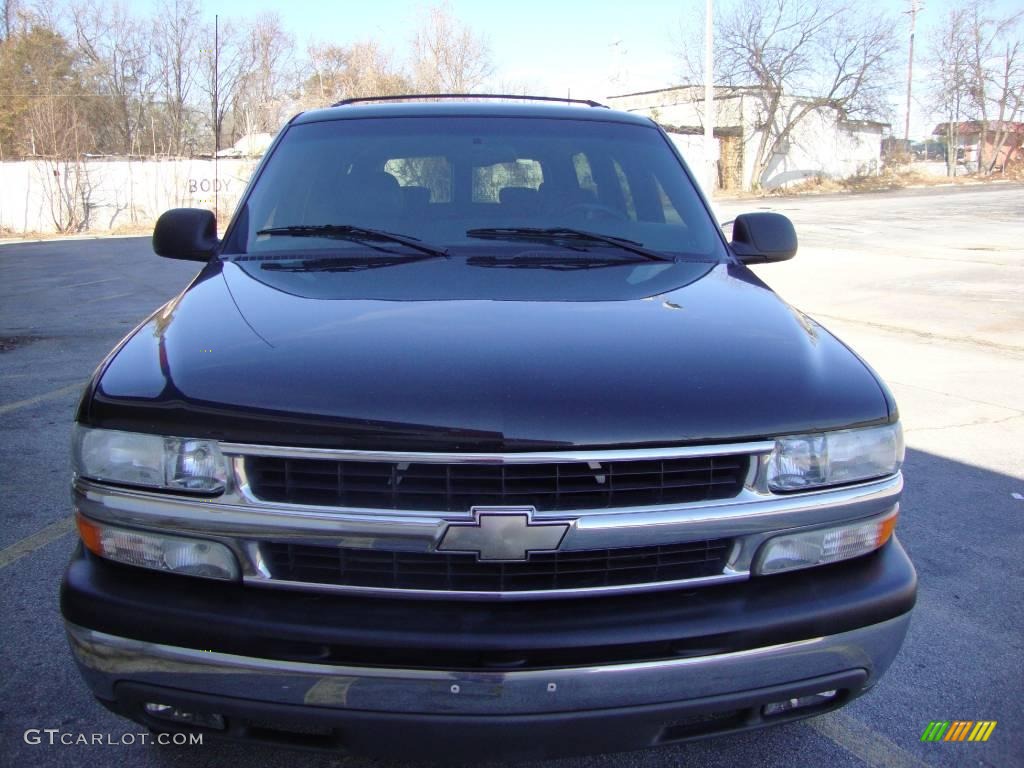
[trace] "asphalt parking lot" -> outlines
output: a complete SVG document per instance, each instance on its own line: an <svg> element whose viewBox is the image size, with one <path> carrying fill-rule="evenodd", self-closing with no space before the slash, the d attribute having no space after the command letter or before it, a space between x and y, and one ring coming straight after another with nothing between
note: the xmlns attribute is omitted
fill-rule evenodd
<svg viewBox="0 0 1024 768"><path fill-rule="evenodd" d="M1024 186L996 185L987 188L937 189L873 195L785 198L717 204L722 221L751 208L781 211L795 220L802 248L793 262L758 267L758 274L790 302L822 322L864 356L890 384L900 405L907 440L906 491L898 534L918 568L921 589L909 637L893 668L874 691L838 713L766 731L641 752L552 761L549 767L624 766L1014 766L1024 762L1024 325ZM0 244L0 570L0 765L245 766L370 766L364 759L299 754L281 749L211 743L181 747L28 744L26 729L60 728L62 732L110 734L113 741L142 729L109 714L92 701L66 650L57 604L59 578L74 542L68 504L68 435L81 385L113 344L142 318L181 289L197 266L153 257L146 237ZM987 743L920 743L920 735L931 720L998 720Z"/></svg>

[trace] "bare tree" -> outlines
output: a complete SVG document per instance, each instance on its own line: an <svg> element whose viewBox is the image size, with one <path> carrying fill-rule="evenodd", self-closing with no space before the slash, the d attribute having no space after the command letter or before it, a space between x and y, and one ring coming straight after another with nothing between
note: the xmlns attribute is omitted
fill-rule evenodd
<svg viewBox="0 0 1024 768"><path fill-rule="evenodd" d="M407 76L393 64L390 54L381 49L375 41L367 40L344 46L329 44L312 45L307 49L308 73L304 81L302 101L305 106L323 106L344 98L399 94L412 90L412 86Z"/></svg>
<svg viewBox="0 0 1024 768"><path fill-rule="evenodd" d="M947 175L955 177L957 168L957 154L959 142L959 125L969 107L970 79L969 32L969 17L963 9L953 8L948 11L930 40L928 65L935 75L932 79L931 98L933 108L944 117Z"/></svg>
<svg viewBox="0 0 1024 768"><path fill-rule="evenodd" d="M295 63L293 56L294 40L285 30L278 13L264 13L254 19L247 27L244 44L249 68L242 73L234 106L246 133L263 132L277 132L285 118L284 111L289 102L294 81Z"/></svg>
<svg viewBox="0 0 1024 768"><path fill-rule="evenodd" d="M155 79L151 66L151 41L148 28L123 5L116 3L107 4L94 0L85 0L72 8L72 18L78 50L87 64L86 75L95 94L100 97L108 126L112 129L112 136L100 142L104 150L131 154L140 150L140 135L144 125L144 114L152 104Z"/></svg>
<svg viewBox="0 0 1024 768"><path fill-rule="evenodd" d="M234 109L240 83L251 67L250 50L239 26L230 20L225 20L219 24L219 32L215 34L214 25L209 25L202 31L201 40L199 76L199 87L205 96L208 105L213 151L221 149L224 136L224 124L226 116Z"/></svg>
<svg viewBox="0 0 1024 768"><path fill-rule="evenodd" d="M894 81L892 74L897 43L893 33L894 22L875 13L865 14L860 7L830 0L807 2L800 0L738 0L716 16L714 36L716 68L722 85L749 86L748 92L758 103L759 134L752 175L754 186L759 186L775 154L787 143L793 130L815 110L831 108L843 119L879 117L889 111L886 97ZM702 82L704 74L691 45L682 56L691 81Z"/></svg>
<svg viewBox="0 0 1024 768"><path fill-rule="evenodd" d="M490 78L494 71L489 45L484 38L462 23L455 17L448 2L427 9L419 18L416 32L411 43L413 83L419 93L469 93L480 87Z"/></svg>
<svg viewBox="0 0 1024 768"><path fill-rule="evenodd" d="M1024 97L1024 53L1018 31L1024 10L1002 17L992 16L991 0L970 0L962 10L967 24L966 35L969 70L967 86L967 93L980 124L978 151L978 172L986 174L991 173L997 162L1000 150L1008 137L1005 121L1014 120L1020 111ZM993 140L993 155L987 158L985 152L990 136ZM994 117L996 136L991 136Z"/></svg>
<svg viewBox="0 0 1024 768"><path fill-rule="evenodd" d="M993 135L993 152L989 163L982 171L988 174L992 174L1000 154L1010 136L1010 123L1018 120L1024 112L1024 50L1021 39L1018 38L1011 43L1007 41L1001 53L996 59L998 66L991 70L991 83L996 109L997 127Z"/></svg>
<svg viewBox="0 0 1024 768"><path fill-rule="evenodd" d="M162 0L153 21L153 46L168 125L168 153L179 155L183 153L183 140L188 129L189 99L197 76L200 63L199 42L199 24L200 10L197 0Z"/></svg>
<svg viewBox="0 0 1024 768"><path fill-rule="evenodd" d="M989 175L995 170L1002 150L1010 136L1009 124L1024 115L1024 44L1019 33L1024 11L998 17L991 15L991 3L986 0L967 0L948 10L930 43L930 65L937 73L932 91L932 106L945 117L948 173L955 175L961 121L974 121L978 126L977 172Z"/></svg>
<svg viewBox="0 0 1024 768"><path fill-rule="evenodd" d="M0 5L0 41L5 41L9 39L16 28L18 15L21 3L17 0L2 0L2 5Z"/></svg>
<svg viewBox="0 0 1024 768"><path fill-rule="evenodd" d="M92 186L82 152L83 122L74 102L74 95L53 93L43 95L33 100L28 116L31 129L40 156L37 166L52 220L58 232L76 232L89 228Z"/></svg>
<svg viewBox="0 0 1024 768"><path fill-rule="evenodd" d="M307 49L308 73L304 81L302 101L310 106L323 106L340 98L343 91L342 81L349 66L347 47L331 44L310 44Z"/></svg>

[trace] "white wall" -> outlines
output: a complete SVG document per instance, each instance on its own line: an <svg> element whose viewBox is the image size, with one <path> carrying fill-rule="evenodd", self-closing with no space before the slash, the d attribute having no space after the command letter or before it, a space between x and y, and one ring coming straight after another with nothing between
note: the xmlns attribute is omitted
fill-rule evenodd
<svg viewBox="0 0 1024 768"><path fill-rule="evenodd" d="M692 127L702 127L704 123L704 91L702 86L688 86L656 92L624 96L616 96L606 99L612 108L647 115L661 124ZM720 87L716 89L714 104L715 126L738 126L741 120L740 109L740 95Z"/></svg>
<svg viewBox="0 0 1024 768"><path fill-rule="evenodd" d="M68 204L77 206L76 220L92 231L107 231L129 226L151 225L163 211L175 207L197 207L213 209L215 180L219 189L217 201L223 226L234 209L257 162L253 160L222 159L217 163L216 180L213 160L90 160L75 165L42 161L0 162L0 229L16 233L59 231L55 220L68 221Z"/></svg>
<svg viewBox="0 0 1024 768"><path fill-rule="evenodd" d="M841 123L835 110L822 108L807 115L792 131L787 152L773 156L761 181L764 188L772 189L817 176L836 178L877 174L881 166L880 152L881 126ZM730 91L719 87L716 91L715 125L724 128L741 129L744 145L742 189L749 190L754 186L754 165L763 130L758 127L763 121L763 98L755 91L744 89ZM608 98L613 107L648 115L662 124L697 128L703 125L703 89L699 87L683 87L656 92ZM783 108L795 112L802 103L793 97L784 97ZM684 155L695 168L696 164L684 151Z"/></svg>
<svg viewBox="0 0 1024 768"><path fill-rule="evenodd" d="M790 135L786 152L773 156L762 179L763 188L770 189L781 187L819 176L840 179L856 176L878 175L881 168L881 127L836 121L837 113L829 109L819 109L808 114L796 125ZM753 149L749 167L752 173L753 157L756 152L756 140L747 144Z"/></svg>
<svg viewBox="0 0 1024 768"><path fill-rule="evenodd" d="M92 160L76 164L57 164L41 160L0 163L0 232L58 232L58 220L67 224L69 204L76 205L78 228L99 231L151 225L164 210L175 207L203 207L213 210L215 175L213 160ZM836 178L877 173L880 168L880 128L836 123L832 110L819 110L809 115L793 130L787 153L774 156L763 179L763 187L775 188L820 175ZM218 207L221 226L225 225L257 163L252 159L222 159L217 163ZM744 124L744 189L751 189L753 168L760 132L749 127L756 124L756 104L750 96L719 101L723 124L740 121ZM702 102L669 104L664 102L652 109L662 123L673 125L700 125ZM700 183L704 181L703 135L670 134ZM717 161L719 148L717 140L714 146Z"/></svg>

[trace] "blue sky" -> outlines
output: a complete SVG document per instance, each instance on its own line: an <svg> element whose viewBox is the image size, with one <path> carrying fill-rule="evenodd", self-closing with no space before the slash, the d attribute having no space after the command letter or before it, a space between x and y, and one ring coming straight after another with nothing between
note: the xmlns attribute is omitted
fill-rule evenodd
<svg viewBox="0 0 1024 768"><path fill-rule="evenodd" d="M627 90L650 90L679 82L681 70L677 54L680 27L685 24L701 25L705 0L629 0L613 3L590 0L511 0L507 2L450 0L456 16L487 37L496 63L496 78L508 84L524 84L533 93L562 96L571 90L572 95L600 99L608 95L608 78L618 72ZM277 11L302 50L310 41L327 41L341 44L374 38L401 58L414 26L417 10L429 4L415 0L291 0L287 3L264 0L202 0L206 16L250 17L263 11ZM951 4L951 0L925 0L925 9L919 12L915 84L922 98L927 74L921 60L930 34ZM860 0L864 12L886 11L899 14L905 36L909 31L904 11L908 0ZM915 135L933 121L918 103L912 116ZM1011 0L997 0L995 8L1005 14L1017 6ZM902 125L903 107L898 107L893 122Z"/></svg>

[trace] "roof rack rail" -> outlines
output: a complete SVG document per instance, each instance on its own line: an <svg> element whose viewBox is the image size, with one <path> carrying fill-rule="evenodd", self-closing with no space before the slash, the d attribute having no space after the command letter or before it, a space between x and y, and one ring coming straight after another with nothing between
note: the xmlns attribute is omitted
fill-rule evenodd
<svg viewBox="0 0 1024 768"><path fill-rule="evenodd" d="M415 100L426 100L461 99L466 100L499 99L588 105L586 106L608 109L607 105L592 100L542 96L530 96L526 95L479 93L437 93L435 94L414 94L375 96L346 98L331 105L335 107L349 105L358 103Z"/></svg>

